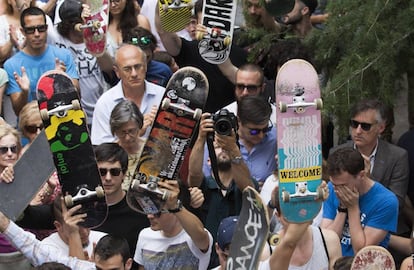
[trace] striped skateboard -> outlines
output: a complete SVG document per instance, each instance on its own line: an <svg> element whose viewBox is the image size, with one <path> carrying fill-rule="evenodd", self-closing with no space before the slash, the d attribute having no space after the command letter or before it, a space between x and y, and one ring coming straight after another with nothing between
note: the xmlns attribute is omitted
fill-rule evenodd
<svg viewBox="0 0 414 270"><path fill-rule="evenodd" d="M165 31L170 32L177 32L182 30L189 24L192 15L192 11L193 5L192 0L158 0L158 4L161 26Z"/></svg>

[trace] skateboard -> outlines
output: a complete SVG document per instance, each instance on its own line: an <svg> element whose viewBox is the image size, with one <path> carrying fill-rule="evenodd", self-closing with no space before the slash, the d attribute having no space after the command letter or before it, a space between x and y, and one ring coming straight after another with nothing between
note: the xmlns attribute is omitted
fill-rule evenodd
<svg viewBox="0 0 414 270"><path fill-rule="evenodd" d="M108 23L109 4L109 0L87 0L86 3L90 6L91 15L85 19L85 24L75 24L75 30L83 32L83 36L86 47L90 53L96 57L98 57L104 54L106 46L106 35Z"/></svg>
<svg viewBox="0 0 414 270"><path fill-rule="evenodd" d="M82 207L79 212L88 214L85 221L79 224L84 227L91 228L99 226L105 219L107 215L107 208L104 191L101 185L101 180L86 123L86 118L85 114L81 108L78 95L76 89L71 80L66 74L60 71L55 70L44 73L40 78L37 85L37 96L41 117L45 127L45 132L57 171L58 176L62 187L62 193L66 206L70 208L81 203Z"/></svg>
<svg viewBox="0 0 414 270"><path fill-rule="evenodd" d="M137 166L133 180L127 193L127 201L131 208L138 212L146 214L152 214L160 212L165 203L167 193L165 190L158 188L157 181L170 180L177 180L179 172L193 135L197 129L197 125L201 116L203 108L207 98L209 85L206 77L200 70L193 67L184 67L175 72L169 81L153 125Z"/></svg>
<svg viewBox="0 0 414 270"><path fill-rule="evenodd" d="M18 160L14 166L14 181L11 183L0 182L0 208L3 213L12 220L16 221L33 198L38 192L43 185L56 169L53 160L52 155L50 151L48 142L43 130L35 139L30 146Z"/></svg>
<svg viewBox="0 0 414 270"><path fill-rule="evenodd" d="M237 6L237 0L222 2L210 1L204 0L202 19L202 23L206 28L206 32L197 32L196 37L199 41L198 48L202 58L209 63L214 64L221 64L229 57L233 34L235 17Z"/></svg>
<svg viewBox="0 0 414 270"><path fill-rule="evenodd" d="M295 0L264 0L265 8L268 13L273 16L276 17L287 14L288 13L292 10L293 10L295 4Z"/></svg>
<svg viewBox="0 0 414 270"><path fill-rule="evenodd" d="M161 26L165 31L170 32L177 32L183 30L189 23L191 19L193 5L192 0L158 0L158 4L160 19Z"/></svg>
<svg viewBox="0 0 414 270"><path fill-rule="evenodd" d="M323 104L320 98L319 82L317 73L311 64L301 59L293 59L285 63L278 72L275 85L276 93L276 100L279 110L277 114L277 143L279 160L278 165L278 171L280 184L279 193L281 210L288 221L294 223L302 223L313 219L319 212L325 193L320 187L322 176L321 126L321 109Z"/></svg>
<svg viewBox="0 0 414 270"><path fill-rule="evenodd" d="M371 269L386 270L395 270L396 266L393 258L389 251L384 248L380 246L366 246L357 252L357 254L355 255L351 265L351 270L367 270Z"/></svg>
<svg viewBox="0 0 414 270"><path fill-rule="evenodd" d="M226 270L237 269L256 269L264 246L266 242L269 228L269 224L266 205L264 205L258 192L253 187L247 187L243 190L242 201L242 206L237 225L235 229L230 247L229 256L226 263Z"/></svg>

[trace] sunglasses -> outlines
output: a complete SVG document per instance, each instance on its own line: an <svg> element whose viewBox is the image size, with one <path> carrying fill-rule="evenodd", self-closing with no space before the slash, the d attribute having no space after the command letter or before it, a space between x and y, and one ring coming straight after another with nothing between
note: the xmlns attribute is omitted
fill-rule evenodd
<svg viewBox="0 0 414 270"><path fill-rule="evenodd" d="M42 32L43 32L47 31L48 25L46 24L42 25L40 25L28 27L25 27L23 28L25 33L27 34L31 34L35 33L36 29L37 29L39 33Z"/></svg>
<svg viewBox="0 0 414 270"><path fill-rule="evenodd" d="M24 128L27 132L31 133L35 133L39 130L43 129L44 125L43 127L43 124L38 125L40 126L32 125L28 125L24 126Z"/></svg>
<svg viewBox="0 0 414 270"><path fill-rule="evenodd" d="M105 168L99 168L99 172L101 176L106 176L108 171L109 171L112 176L119 176L122 170L121 168L113 168L109 169Z"/></svg>
<svg viewBox="0 0 414 270"><path fill-rule="evenodd" d="M255 136L261 133L262 131L265 134L270 131L273 127L273 123L271 121L269 126L262 129L255 129L249 128L249 131L250 135Z"/></svg>
<svg viewBox="0 0 414 270"><path fill-rule="evenodd" d="M156 213L152 214L155 218L160 218L160 216L164 213L169 213L169 211L167 210L162 209L162 210Z"/></svg>
<svg viewBox="0 0 414 270"><path fill-rule="evenodd" d="M135 45L142 46L144 47L150 45L152 41L151 41L150 37L146 36L142 36L144 37L136 38L138 37L133 37L131 41L132 44Z"/></svg>
<svg viewBox="0 0 414 270"><path fill-rule="evenodd" d="M357 126L361 126L362 130L367 131L369 131L371 129L372 125L374 125L377 123L370 124L372 123L367 123L359 122L354 120L350 120L350 126L355 129L359 127Z"/></svg>
<svg viewBox="0 0 414 270"><path fill-rule="evenodd" d="M15 146L9 146L11 147L6 146L0 147L0 152L1 154L5 154L9 152L7 151L10 151L15 154L17 153L17 145L13 145Z"/></svg>
<svg viewBox="0 0 414 270"><path fill-rule="evenodd" d="M248 92L257 92L255 91L259 90L257 89L263 85L248 85L240 84L236 84L235 86L237 90L242 91L244 91L244 89L247 89Z"/></svg>

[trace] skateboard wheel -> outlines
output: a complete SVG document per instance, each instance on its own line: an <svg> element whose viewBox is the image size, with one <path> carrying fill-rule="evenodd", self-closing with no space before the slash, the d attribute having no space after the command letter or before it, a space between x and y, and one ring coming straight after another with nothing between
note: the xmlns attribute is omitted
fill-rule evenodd
<svg viewBox="0 0 414 270"><path fill-rule="evenodd" d="M75 110L80 110L81 108L80 103L78 99L74 99L76 100L72 100L71 105L72 103L72 108Z"/></svg>
<svg viewBox="0 0 414 270"><path fill-rule="evenodd" d="M162 102L161 107L163 110L167 110L170 106L171 100L168 98L164 98Z"/></svg>
<svg viewBox="0 0 414 270"><path fill-rule="evenodd" d="M200 31L197 31L196 34L196 39L198 40L202 40L204 36L204 33Z"/></svg>
<svg viewBox="0 0 414 270"><path fill-rule="evenodd" d="M275 233L276 234L272 234L269 239L269 242L271 246L277 246L280 242L281 238L280 235Z"/></svg>
<svg viewBox="0 0 414 270"><path fill-rule="evenodd" d="M138 180L134 179L131 184L131 187L129 187L133 190L138 190L139 186L139 184L140 184Z"/></svg>
<svg viewBox="0 0 414 270"><path fill-rule="evenodd" d="M74 27L75 31L81 32L82 31L81 26L82 28L82 24L81 23L77 23L77 25L76 23Z"/></svg>
<svg viewBox="0 0 414 270"><path fill-rule="evenodd" d="M93 28L98 29L102 26L101 25L100 21L94 21L92 24Z"/></svg>
<svg viewBox="0 0 414 270"><path fill-rule="evenodd" d="M282 198L283 202L289 202L290 200L290 193L286 191L283 191L282 194Z"/></svg>
<svg viewBox="0 0 414 270"><path fill-rule="evenodd" d="M317 110L321 110L323 107L323 103L322 99L318 98L314 100L316 107Z"/></svg>
<svg viewBox="0 0 414 270"><path fill-rule="evenodd" d="M201 118L202 114L202 110L198 108L196 109L195 110L193 116L193 117L195 120L199 120Z"/></svg>
<svg viewBox="0 0 414 270"><path fill-rule="evenodd" d="M41 109L40 112L41 118L44 122L45 121L49 119L49 115L47 109Z"/></svg>
<svg viewBox="0 0 414 270"><path fill-rule="evenodd" d="M97 186L95 189L96 194L98 198L101 198L105 196L105 193L103 188L101 187L103 186Z"/></svg>
<svg viewBox="0 0 414 270"><path fill-rule="evenodd" d="M224 45L224 46L228 47L231 43L231 38L228 36L224 38L224 43L223 41Z"/></svg>
<svg viewBox="0 0 414 270"><path fill-rule="evenodd" d="M73 205L73 199L71 195L66 195L64 198L65 203L66 207L71 208Z"/></svg>
<svg viewBox="0 0 414 270"><path fill-rule="evenodd" d="M164 12L167 12L169 8L169 6L166 2L165 5L164 3L162 7Z"/></svg>
<svg viewBox="0 0 414 270"><path fill-rule="evenodd" d="M284 113L285 112L287 111L287 104L281 101L279 103L279 108L280 112Z"/></svg>

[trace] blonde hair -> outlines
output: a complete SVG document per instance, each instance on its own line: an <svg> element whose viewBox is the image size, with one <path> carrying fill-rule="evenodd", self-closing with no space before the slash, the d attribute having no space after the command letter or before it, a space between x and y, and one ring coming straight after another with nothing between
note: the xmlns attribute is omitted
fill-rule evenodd
<svg viewBox="0 0 414 270"><path fill-rule="evenodd" d="M20 152L22 147L21 146L21 142L20 133L14 128L8 124L1 124L0 127L0 139L8 135L13 135L16 139L17 143L16 144L18 147L18 152Z"/></svg>
<svg viewBox="0 0 414 270"><path fill-rule="evenodd" d="M37 114L39 117L40 119L40 113L36 99L26 104L22 109L19 114L19 129L22 133L23 135L27 137L26 131L24 127L29 124L29 119L33 116Z"/></svg>

